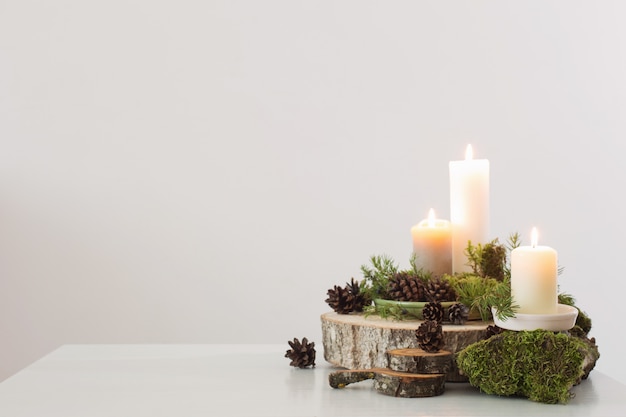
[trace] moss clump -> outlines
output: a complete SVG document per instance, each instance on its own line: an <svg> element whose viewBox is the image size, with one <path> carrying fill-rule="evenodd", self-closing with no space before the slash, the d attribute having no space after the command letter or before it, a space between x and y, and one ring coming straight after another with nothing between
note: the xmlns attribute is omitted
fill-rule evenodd
<svg viewBox="0 0 626 417"><path fill-rule="evenodd" d="M469 265L473 270L474 273L482 277L489 277L500 281L504 280L507 268L506 263L507 254L505 246L499 244L498 239L483 245L479 243L475 245L469 242L465 252L469 260Z"/></svg>
<svg viewBox="0 0 626 417"><path fill-rule="evenodd" d="M470 384L479 388L486 393L507 396L524 396L534 401L546 403L566 403L570 397L570 388L577 383L584 374L583 363L589 349L582 339L565 334L541 330L516 332L508 331L471 345L458 353L457 362L460 370L468 377Z"/></svg>

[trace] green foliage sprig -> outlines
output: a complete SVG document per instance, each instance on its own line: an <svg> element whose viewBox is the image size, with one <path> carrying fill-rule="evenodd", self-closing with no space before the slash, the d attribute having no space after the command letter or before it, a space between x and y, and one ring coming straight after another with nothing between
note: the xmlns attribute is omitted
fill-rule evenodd
<svg viewBox="0 0 626 417"><path fill-rule="evenodd" d="M384 306L370 305L364 309L365 317L375 314L379 316L384 319L388 319L390 318L394 320L399 321L409 318L417 319L418 318L407 310L398 305Z"/></svg>
<svg viewBox="0 0 626 417"><path fill-rule="evenodd" d="M510 280L511 275L509 257L510 252L521 245L521 239L518 233L510 234L505 245L501 245L497 238L484 245L479 244L473 245L470 241L466 250L470 267L480 276L484 279L482 291L479 295L477 290L473 292L474 297L470 305L472 309L479 311L482 319L487 321L491 316L491 308L496 307L498 319L505 320L515 316L515 310L520 307L515 304L511 295ZM495 283L487 278L495 279Z"/></svg>
<svg viewBox="0 0 626 417"><path fill-rule="evenodd" d="M511 293L510 278L505 278L504 281L499 282L489 290L490 291L476 298L472 304L472 308L476 308L480 313L483 320L488 320L491 314L491 308L495 307L497 316L500 320L505 321L509 318L515 317L515 312L519 307L514 301Z"/></svg>
<svg viewBox="0 0 626 417"><path fill-rule="evenodd" d="M510 254L512 251L520 246L522 242L519 233L516 232L510 235L505 245L508 254ZM510 279L511 274L510 263L508 257L506 262L505 260L505 277L508 277Z"/></svg>
<svg viewBox="0 0 626 417"><path fill-rule="evenodd" d="M455 275L446 275L444 277L450 284L457 294L457 300L470 308L470 311L477 311L483 320L489 320L491 316L490 307L484 302L477 302L477 300L481 300L492 295L501 284L498 280L488 277L483 277L468 273Z"/></svg>
<svg viewBox="0 0 626 417"><path fill-rule="evenodd" d="M517 232L509 236L506 246L501 244L497 238L485 244L478 243L474 245L470 240L464 252L468 258L468 264L472 269L475 275L493 278L499 281L503 281L507 276L510 277L510 267L508 263L508 255L510 251L519 246L521 242L520 236Z"/></svg>
<svg viewBox="0 0 626 417"><path fill-rule="evenodd" d="M394 274L398 272L398 266L392 258L385 254L381 255L374 255L370 256L370 265L365 264L360 267L364 278L363 282L368 284L364 289L365 293L372 299L381 298L388 298L387 288L388 288L389 281Z"/></svg>

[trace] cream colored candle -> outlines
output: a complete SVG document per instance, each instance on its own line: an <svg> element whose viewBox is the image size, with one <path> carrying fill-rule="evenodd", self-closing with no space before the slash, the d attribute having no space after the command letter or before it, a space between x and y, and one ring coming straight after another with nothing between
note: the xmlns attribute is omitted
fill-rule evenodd
<svg viewBox="0 0 626 417"><path fill-rule="evenodd" d="M535 314L553 314L557 312L557 277L558 273L557 258L557 252L550 247L537 245L537 229L533 228L531 246L518 247L511 252L511 292L514 303L519 306L518 313Z"/></svg>
<svg viewBox="0 0 626 417"><path fill-rule="evenodd" d="M465 252L469 241L473 244L489 242L489 161L485 159L473 160L473 153L471 145L467 145L465 160L461 161L453 161L449 163L450 185L450 193L452 236L452 250L453 272L471 272Z"/></svg>
<svg viewBox="0 0 626 417"><path fill-rule="evenodd" d="M416 256L415 261L417 267L430 272L437 276L452 273L451 232L450 222L435 218L434 210L430 208L428 218L423 220L411 228L411 232L413 241L413 250Z"/></svg>

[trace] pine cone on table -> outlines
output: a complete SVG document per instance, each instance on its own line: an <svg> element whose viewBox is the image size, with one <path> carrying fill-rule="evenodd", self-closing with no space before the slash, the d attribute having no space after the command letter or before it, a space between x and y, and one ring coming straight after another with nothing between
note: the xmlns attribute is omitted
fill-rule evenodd
<svg viewBox="0 0 626 417"><path fill-rule="evenodd" d="M388 293L391 299L397 301L408 301L412 302L425 300L424 284L419 276L406 271L399 271L390 278L388 286Z"/></svg>
<svg viewBox="0 0 626 417"><path fill-rule="evenodd" d="M456 303L448 308L448 318L451 323L461 325L465 323L468 319L469 311L468 307L461 303Z"/></svg>
<svg viewBox="0 0 626 417"><path fill-rule="evenodd" d="M420 325L416 331L416 336L419 347L424 351L432 353L439 351L444 347L445 343L443 339L443 332L441 324L431 320L427 320Z"/></svg>
<svg viewBox="0 0 626 417"><path fill-rule="evenodd" d="M436 301L437 302L430 302L425 305L422 310L422 315L424 320L430 320L435 321L442 324L444 316L444 308L440 302Z"/></svg>
<svg viewBox="0 0 626 417"><path fill-rule="evenodd" d="M301 368L305 368L309 366L315 366L315 360L316 352L314 347L316 343L312 342L310 344L305 336L302 341L302 343L296 338L292 341L287 341L292 348L286 351L285 357L291 359L290 366Z"/></svg>

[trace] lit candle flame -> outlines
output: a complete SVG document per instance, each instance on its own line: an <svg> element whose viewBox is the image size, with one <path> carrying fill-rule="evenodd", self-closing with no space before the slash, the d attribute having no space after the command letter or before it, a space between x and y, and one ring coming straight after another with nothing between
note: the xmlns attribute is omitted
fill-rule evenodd
<svg viewBox="0 0 626 417"><path fill-rule="evenodd" d="M465 158L467 160L472 160L473 158L473 150L471 144L468 144L466 149Z"/></svg>
<svg viewBox="0 0 626 417"><path fill-rule="evenodd" d="M429 211L428 217L427 219L429 228L430 227L435 227L435 215L434 210L432 207Z"/></svg>
<svg viewBox="0 0 626 417"><path fill-rule="evenodd" d="M531 234L531 245L534 249L537 246L538 242L538 232L536 227L533 227Z"/></svg>

